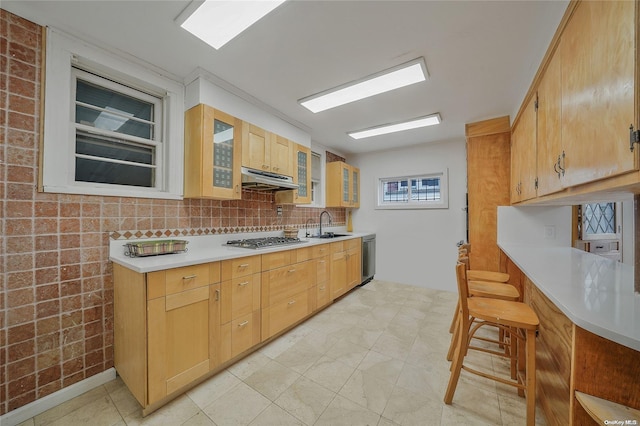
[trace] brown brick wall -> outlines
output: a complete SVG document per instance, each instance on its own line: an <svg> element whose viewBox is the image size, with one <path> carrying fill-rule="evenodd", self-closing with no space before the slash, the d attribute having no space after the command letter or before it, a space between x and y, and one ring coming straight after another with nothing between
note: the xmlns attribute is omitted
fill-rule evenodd
<svg viewBox="0 0 640 426"><path fill-rule="evenodd" d="M38 193L36 189L38 177L38 155L40 119L41 27L0 8L0 176L0 403L0 415L103 371L113 366L113 287L108 252L109 234L120 231L151 230L155 232L180 228L197 234L200 228L224 228L224 232L241 232L245 226L258 231L260 226L272 229L291 224L301 225L309 218L317 218L320 210L285 206L282 221L277 219L273 194L244 191L242 201L209 201L191 200L179 201ZM335 223L345 223L345 209L330 209Z"/></svg>

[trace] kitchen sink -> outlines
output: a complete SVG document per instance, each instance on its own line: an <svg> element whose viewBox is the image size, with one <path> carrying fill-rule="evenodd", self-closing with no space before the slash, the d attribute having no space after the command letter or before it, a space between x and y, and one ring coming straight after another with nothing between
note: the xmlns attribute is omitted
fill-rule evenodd
<svg viewBox="0 0 640 426"><path fill-rule="evenodd" d="M351 236L348 234L338 234L330 232L320 235L310 236L310 238L318 238L325 239L342 237Z"/></svg>

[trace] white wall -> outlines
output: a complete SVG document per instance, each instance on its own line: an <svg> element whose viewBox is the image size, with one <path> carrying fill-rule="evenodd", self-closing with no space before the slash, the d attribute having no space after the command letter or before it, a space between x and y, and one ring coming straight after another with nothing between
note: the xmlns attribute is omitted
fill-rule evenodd
<svg viewBox="0 0 640 426"><path fill-rule="evenodd" d="M572 206L499 206L497 211L498 217L497 240L498 244L522 244L534 246L555 247L572 247L571 234Z"/></svg>
<svg viewBox="0 0 640 426"><path fill-rule="evenodd" d="M233 116L291 140L301 145L311 147L311 139L309 133L302 129L293 125L286 121L242 98L209 80L207 77L214 78L203 71L186 85L185 104L185 110L198 104L203 103L227 113Z"/></svg>
<svg viewBox="0 0 640 426"><path fill-rule="evenodd" d="M454 270L457 257L456 243L465 238L465 216L464 212L466 188L466 161L465 140L422 145L400 149L355 155L348 158L348 162L361 169L361 205L353 213L354 231L373 231L377 234L376 279L408 284L428 288L456 291L455 275ZM437 172L448 169L449 193L449 207L445 209L389 210L375 210L378 178Z"/></svg>

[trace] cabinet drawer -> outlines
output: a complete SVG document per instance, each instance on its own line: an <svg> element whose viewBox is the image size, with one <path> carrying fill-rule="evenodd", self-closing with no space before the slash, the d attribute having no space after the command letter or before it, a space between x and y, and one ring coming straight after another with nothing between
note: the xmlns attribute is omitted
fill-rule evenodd
<svg viewBox="0 0 640 426"><path fill-rule="evenodd" d="M352 250L361 247L361 239L359 238L356 238L344 241L344 246L345 250Z"/></svg>
<svg viewBox="0 0 640 426"><path fill-rule="evenodd" d="M315 258L322 257L330 253L330 244L322 244L320 245L312 246L311 248L312 254L312 258Z"/></svg>
<svg viewBox="0 0 640 426"><path fill-rule="evenodd" d="M231 323L231 358L247 350L260 342L260 310L235 319Z"/></svg>
<svg viewBox="0 0 640 426"><path fill-rule="evenodd" d="M300 248L295 250L295 258L293 259L294 263L303 262L308 260L312 258L312 251L310 247L303 247L305 248Z"/></svg>
<svg viewBox="0 0 640 426"><path fill-rule="evenodd" d="M222 302L221 322L223 324L240 317L249 314L255 310L260 308L260 273L247 276L241 277L226 281L222 283Z"/></svg>
<svg viewBox="0 0 640 426"><path fill-rule="evenodd" d="M295 257L295 250L286 250L279 252L271 253L262 255L262 271L266 271L285 266L296 262Z"/></svg>
<svg viewBox="0 0 640 426"><path fill-rule="evenodd" d="M224 281L244 276L251 275L260 271L261 260L259 255L254 256L233 259L222 261L222 274L221 279Z"/></svg>
<svg viewBox="0 0 640 426"><path fill-rule="evenodd" d="M262 304L263 308L283 300L295 294L311 287L313 283L310 277L312 262L308 261L279 268L263 273L262 282Z"/></svg>
<svg viewBox="0 0 640 426"><path fill-rule="evenodd" d="M202 264L200 265L196 265L178 268L170 269L166 271L165 279L166 293L168 295L199 287L210 285L210 279L209 275L210 269L210 264Z"/></svg>
<svg viewBox="0 0 640 426"><path fill-rule="evenodd" d="M330 249L332 254L335 253L341 252L346 250L346 249L344 245L345 242L343 241L338 241L340 242L336 242L330 243Z"/></svg>
<svg viewBox="0 0 640 426"><path fill-rule="evenodd" d="M262 310L263 322L263 340L274 335L301 320L310 312L309 303L308 291L304 290L270 306Z"/></svg>

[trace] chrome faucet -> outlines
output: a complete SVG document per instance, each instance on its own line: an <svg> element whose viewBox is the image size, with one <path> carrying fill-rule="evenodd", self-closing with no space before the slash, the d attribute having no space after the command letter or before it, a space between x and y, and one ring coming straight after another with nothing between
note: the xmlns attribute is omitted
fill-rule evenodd
<svg viewBox="0 0 640 426"><path fill-rule="evenodd" d="M306 238L310 237L310 235L308 231L308 227L309 221L313 221L312 217L311 219L310 217L305 223L305 236Z"/></svg>
<svg viewBox="0 0 640 426"><path fill-rule="evenodd" d="M329 220L328 224L331 225L332 223L332 217L330 213L326 210L322 211L324 212L321 212L319 220L319 236L322 237L322 218L325 213L328 215L329 219Z"/></svg>

